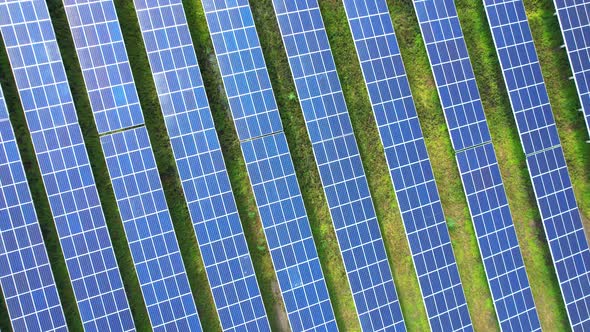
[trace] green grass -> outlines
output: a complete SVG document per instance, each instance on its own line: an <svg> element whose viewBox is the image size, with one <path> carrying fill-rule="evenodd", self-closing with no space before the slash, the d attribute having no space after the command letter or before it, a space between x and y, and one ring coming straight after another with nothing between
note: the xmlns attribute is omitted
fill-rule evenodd
<svg viewBox="0 0 590 332"><path fill-rule="evenodd" d="M568 330L567 320L505 88L481 1L457 0L456 3L493 138L532 289L543 327L547 331ZM454 156L411 1L388 1L437 181L475 330L499 330ZM408 330L423 331L429 327L380 141L350 34L341 0L319 0L373 197ZM318 173L270 0L251 1L261 42L340 330L355 331L360 329ZM200 0L183 1L242 222L268 315L274 330L289 329L238 142L231 119ZM115 0L147 125L179 243L204 330L220 330L211 295L182 192L131 0ZM526 6L579 205L587 226L590 220L590 145L583 142L587 139L565 51L559 48L562 41L551 0L525 0ZM107 221L138 330L150 329L61 2L49 0L51 12ZM72 291L4 47L0 49L1 79L70 330L82 330ZM5 305L0 306L0 330L10 330Z"/></svg>

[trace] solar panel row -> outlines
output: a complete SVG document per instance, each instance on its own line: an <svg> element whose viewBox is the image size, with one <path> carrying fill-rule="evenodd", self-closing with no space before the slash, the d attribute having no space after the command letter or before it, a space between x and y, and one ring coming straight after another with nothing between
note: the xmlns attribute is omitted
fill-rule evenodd
<svg viewBox="0 0 590 332"><path fill-rule="evenodd" d="M453 0L437 1L414 1L416 11L450 134L470 212L499 323L503 330L540 330L540 323L531 291L499 168L491 139L480 96Z"/></svg>
<svg viewBox="0 0 590 332"><path fill-rule="evenodd" d="M264 231L292 330L297 331L306 330L329 331L337 329L334 314L312 236L309 223L280 118L248 0L204 0L203 5L233 118L241 145Z"/></svg>
<svg viewBox="0 0 590 332"><path fill-rule="evenodd" d="M134 330L134 325L107 228L77 117L59 50L51 23L46 2L42 0L12 0L0 2L0 28L14 75L52 212L84 328L88 331L109 330L113 331Z"/></svg>
<svg viewBox="0 0 590 332"><path fill-rule="evenodd" d="M449 232L420 126L386 1L382 0L371 2L359 0L344 0L346 12L380 135L410 247L431 328L435 330L457 330L471 325L469 314L450 240Z"/></svg>
<svg viewBox="0 0 590 332"><path fill-rule="evenodd" d="M156 331L201 330L201 326L174 230L147 131L143 125L143 116L115 8L112 0L63 0L64 5L94 116L100 134L116 131L116 133L101 136L101 143L120 214L143 296L152 326Z"/></svg>
<svg viewBox="0 0 590 332"><path fill-rule="evenodd" d="M195 305L163 191L146 127L139 127L101 137L101 143L130 249L152 326L155 331L196 331L201 329Z"/></svg>
<svg viewBox="0 0 590 332"><path fill-rule="evenodd" d="M551 252L571 326L576 330L590 330L590 252L568 172L544 82L523 3L519 0L486 0L484 4L512 106L524 151L526 155L529 172Z"/></svg>
<svg viewBox="0 0 590 332"><path fill-rule="evenodd" d="M590 136L590 1L586 0L554 0L566 48L581 104L589 136Z"/></svg>
<svg viewBox="0 0 590 332"><path fill-rule="evenodd" d="M269 325L244 234L209 106L184 10L181 0L172 0L165 3L155 0L135 0L135 6L161 106L188 207L201 252L223 330L243 329L252 330L270 330Z"/></svg>
<svg viewBox="0 0 590 332"><path fill-rule="evenodd" d="M337 237L362 329L374 331L391 329L404 330L405 326L379 226L347 109L317 1L311 0L288 1L274 0L273 4L306 123Z"/></svg>
<svg viewBox="0 0 590 332"><path fill-rule="evenodd" d="M0 89L0 283L13 330L18 331L67 331L64 314L50 265L47 252L35 210L13 129L8 117L8 112L2 91Z"/></svg>

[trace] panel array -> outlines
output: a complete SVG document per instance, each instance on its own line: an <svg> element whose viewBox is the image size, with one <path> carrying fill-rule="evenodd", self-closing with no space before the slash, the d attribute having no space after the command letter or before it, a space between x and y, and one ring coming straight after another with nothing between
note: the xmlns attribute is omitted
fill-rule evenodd
<svg viewBox="0 0 590 332"><path fill-rule="evenodd" d="M68 83L46 3L42 0L12 0L0 2L0 28L15 78L47 194L84 328L88 331L113 331L134 330L134 325L106 224Z"/></svg>
<svg viewBox="0 0 590 332"><path fill-rule="evenodd" d="M313 0L302 0L294 1L274 0L273 3L309 134L340 248L362 329L366 331L394 330L404 330L405 326L374 207L341 87L317 1Z"/></svg>
<svg viewBox="0 0 590 332"><path fill-rule="evenodd" d="M213 296L223 330L245 329L250 330L270 330L269 325L244 234L209 106L184 10L181 0L172 0L163 4L156 0L135 0L135 6L162 110L191 218L201 251Z"/></svg>
<svg viewBox="0 0 590 332"><path fill-rule="evenodd" d="M321 331L337 329L334 314L312 236L309 223L280 118L248 0L204 0L203 5L230 107L248 169L262 223L291 327L293 331L310 330Z"/></svg>
<svg viewBox="0 0 590 332"><path fill-rule="evenodd" d="M358 0L344 0L344 5L380 135L402 218L405 228L431 328L435 330L458 330L472 325L468 309L452 247L444 213L434 178L430 161L396 38L391 18L385 0L370 2Z"/></svg>
<svg viewBox="0 0 590 332"><path fill-rule="evenodd" d="M12 326L14 331L67 331L64 313L62 308L37 217L13 129L8 117L8 113L2 91L0 89L0 284Z"/></svg>
<svg viewBox="0 0 590 332"><path fill-rule="evenodd" d="M515 117L523 148L526 155L529 172L551 252L570 322L574 330L590 330L590 252L568 172L544 82L523 3L519 0L486 0L484 4Z"/></svg>
<svg viewBox="0 0 590 332"><path fill-rule="evenodd" d="M131 253L151 322L152 328L156 331L185 331L201 329L195 305L163 191L146 127L139 127L101 137L101 142Z"/></svg>
<svg viewBox="0 0 590 332"><path fill-rule="evenodd" d="M97 127L100 134L118 131L114 134L102 136L101 143L128 243L152 327L157 331L193 330L200 331L201 327L177 241L147 131L143 124L143 116L115 8L113 0L63 0L64 5Z"/></svg>
<svg viewBox="0 0 590 332"><path fill-rule="evenodd" d="M505 191L475 78L453 0L440 1L428 0L418 0L414 3L419 22L450 134L469 207L494 304L498 320L502 330L540 330L540 321L536 310Z"/></svg>
<svg viewBox="0 0 590 332"><path fill-rule="evenodd" d="M589 136L590 136L590 1L586 0L554 0L565 44L581 104Z"/></svg>

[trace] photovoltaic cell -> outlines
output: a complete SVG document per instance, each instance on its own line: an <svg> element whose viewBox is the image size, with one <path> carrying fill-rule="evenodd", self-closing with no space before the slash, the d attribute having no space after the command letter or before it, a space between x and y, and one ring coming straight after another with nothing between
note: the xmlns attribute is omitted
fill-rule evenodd
<svg viewBox="0 0 590 332"><path fill-rule="evenodd" d="M15 78L55 223L84 328L88 331L121 331L134 330L134 325L106 224L68 83L46 3L42 0L0 1L0 28Z"/></svg>
<svg viewBox="0 0 590 332"><path fill-rule="evenodd" d="M181 0L172 0L163 4L155 0L135 0L135 6L158 94L189 211L195 230L223 330L245 329L250 330L270 330L269 325L233 194L211 113Z"/></svg>
<svg viewBox="0 0 590 332"><path fill-rule="evenodd" d="M292 330L329 331L337 329L332 307L312 236L309 223L280 118L248 0L204 0L203 4L229 103L240 141L271 256Z"/></svg>
<svg viewBox="0 0 590 332"><path fill-rule="evenodd" d="M362 329L366 331L393 330L405 330L404 323L384 245L352 127L317 1L313 0L299 0L295 1L273 0L274 7L302 108L331 215Z"/></svg>
<svg viewBox="0 0 590 332"><path fill-rule="evenodd" d="M352 34L382 142L409 243L431 327L435 330L456 330L471 326L467 305L454 255L444 214L410 89L386 1L380 0L369 2L358 0L343 0Z"/></svg>
<svg viewBox="0 0 590 332"><path fill-rule="evenodd" d="M453 0L437 1L428 0L414 2L422 33L451 136L462 181L485 270L500 327L504 331L523 330L540 330L540 323L533 299L504 187L480 97Z"/></svg>
<svg viewBox="0 0 590 332"><path fill-rule="evenodd" d="M565 44L581 104L589 135L590 135L590 1L586 0L554 0Z"/></svg>
<svg viewBox="0 0 590 332"><path fill-rule="evenodd" d="M101 137L101 143L105 156L115 195L143 295L154 331L194 331L201 330L196 308L172 223L147 131L144 126Z"/></svg>
<svg viewBox="0 0 590 332"><path fill-rule="evenodd" d="M529 172L551 252L571 326L575 331L590 330L590 252L568 172L563 151L561 147L536 52L526 14L522 1L489 1L485 0L484 4L512 106L524 151L526 155Z"/></svg>
<svg viewBox="0 0 590 332"><path fill-rule="evenodd" d="M81 67L99 134L107 133L142 124L144 121L119 24L113 1L85 0L63 0L71 31Z"/></svg>
<svg viewBox="0 0 590 332"><path fill-rule="evenodd" d="M146 128L143 124L143 117L113 1L109 0L63 0L79 60L84 74L84 80L91 102L96 124L101 134L112 131L119 132L101 137L101 142L125 232L152 327L157 331L202 330L179 248ZM105 103L111 96L115 103L113 108ZM96 97L95 92L100 90L100 98Z"/></svg>
<svg viewBox="0 0 590 332"><path fill-rule="evenodd" d="M0 284L12 326L14 331L67 331L65 319L50 265L47 252L35 210L13 129L9 120L5 100L0 89Z"/></svg>

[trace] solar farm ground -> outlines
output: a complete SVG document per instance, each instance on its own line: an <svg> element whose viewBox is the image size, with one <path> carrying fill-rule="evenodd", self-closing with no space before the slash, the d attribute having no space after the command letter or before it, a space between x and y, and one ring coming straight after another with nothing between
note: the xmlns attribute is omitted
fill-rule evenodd
<svg viewBox="0 0 590 332"><path fill-rule="evenodd" d="M482 3L474 0L456 0L459 14L498 157L536 305L545 331L566 331L568 323ZM411 0L388 0L444 207L461 276L475 330L492 331L499 330L446 127ZM341 0L319 0L386 244L407 327L411 331L423 331L429 328L381 145ZM271 0L250 0L287 137L340 329L347 331L359 330L358 321L278 28ZM180 246L204 329L208 331L219 330L219 324L182 192L153 83L132 0L115 0L143 110ZM183 0L216 125L271 325L276 330L288 329L270 258L221 82L200 0ZM587 227L590 227L590 145L579 108L574 82L567 79L571 76L566 52L558 47L563 43L552 0L524 0L581 212ZM138 330L149 330L149 323L111 186L61 0L48 0L51 13L119 264ZM68 276L4 47L0 48L0 82L3 87L70 330L82 330ZM6 306L0 305L0 330L10 330Z"/></svg>

